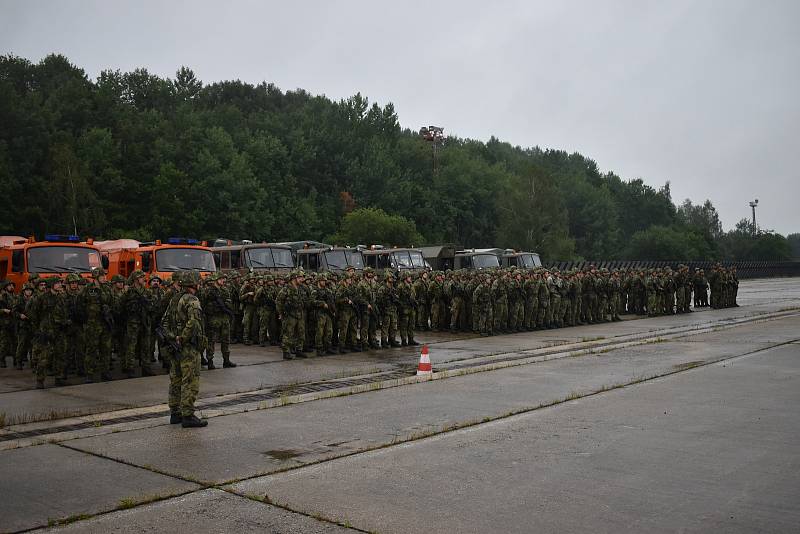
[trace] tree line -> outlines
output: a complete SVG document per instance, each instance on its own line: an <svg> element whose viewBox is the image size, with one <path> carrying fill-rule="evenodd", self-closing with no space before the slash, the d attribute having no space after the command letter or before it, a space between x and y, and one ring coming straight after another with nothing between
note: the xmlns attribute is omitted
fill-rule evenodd
<svg viewBox="0 0 800 534"><path fill-rule="evenodd" d="M688 200L676 207L668 183L656 189L640 179L624 180L612 172L602 173L591 158L558 150L515 146L492 137L488 142L449 136L439 147L435 172L431 144L414 131L402 128L392 103L381 107L360 94L337 101L301 90L283 91L269 82L255 85L236 80L204 84L185 66L171 78L159 77L142 68L129 72L105 70L94 81L62 55L51 55L36 63L8 54L0 59L0 234L78 233L83 236L148 240L177 235L212 239L217 237L274 241L307 239L402 245L453 243L469 247L497 246L537 251L546 259L788 259L793 253L785 237L753 228L746 219L725 233L711 200L697 205Z"/></svg>

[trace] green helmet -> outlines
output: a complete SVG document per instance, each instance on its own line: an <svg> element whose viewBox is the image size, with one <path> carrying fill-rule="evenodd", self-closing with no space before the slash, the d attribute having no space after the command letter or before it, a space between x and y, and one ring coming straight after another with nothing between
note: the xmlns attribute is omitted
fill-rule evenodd
<svg viewBox="0 0 800 534"><path fill-rule="evenodd" d="M52 288L58 283L63 283L63 280L59 277L50 277L46 279L47 286L48 288Z"/></svg>
<svg viewBox="0 0 800 534"><path fill-rule="evenodd" d="M70 273L66 278L66 282L69 283L79 283L81 279L81 278L78 274L74 273Z"/></svg>
<svg viewBox="0 0 800 534"><path fill-rule="evenodd" d="M15 285L13 284L15 283L10 280L2 280L4 281L0 282L0 289L4 289L10 285Z"/></svg>
<svg viewBox="0 0 800 534"><path fill-rule="evenodd" d="M151 283L155 280L156 280L161 283L162 282L163 282L162 278L157 275L152 275L149 280L150 284Z"/></svg>
<svg viewBox="0 0 800 534"><path fill-rule="evenodd" d="M35 286L29 282L23 285L23 291L28 290L34 291L35 290Z"/></svg>
<svg viewBox="0 0 800 534"><path fill-rule="evenodd" d="M136 280L142 278L146 276L144 272L142 270L138 269L132 272L129 277L129 283L132 283L131 284Z"/></svg>
<svg viewBox="0 0 800 534"><path fill-rule="evenodd" d="M96 279L101 277L102 276L106 275L106 271L101 267L96 267L91 270L91 273L92 277Z"/></svg>
<svg viewBox="0 0 800 534"><path fill-rule="evenodd" d="M201 278L198 272L190 271L185 273L181 277L181 283L180 281L182 287L196 287L200 284Z"/></svg>
<svg viewBox="0 0 800 534"><path fill-rule="evenodd" d="M124 283L127 281L126 280L123 276L119 274L116 274L112 276L112 282L115 283Z"/></svg>

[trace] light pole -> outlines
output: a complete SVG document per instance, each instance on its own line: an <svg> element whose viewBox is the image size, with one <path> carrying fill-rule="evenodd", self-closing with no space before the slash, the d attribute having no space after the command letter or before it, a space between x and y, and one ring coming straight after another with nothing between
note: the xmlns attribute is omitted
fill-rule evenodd
<svg viewBox="0 0 800 534"><path fill-rule="evenodd" d="M421 127L419 134L422 138L432 143L433 155L433 172L435 176L438 172L437 151L437 145L444 140L443 128L435 126Z"/></svg>
<svg viewBox="0 0 800 534"><path fill-rule="evenodd" d="M754 236L757 233L756 218L756 206L757 208L759 202L758 199L754 199L754 201L749 202L749 205L752 209L752 230Z"/></svg>

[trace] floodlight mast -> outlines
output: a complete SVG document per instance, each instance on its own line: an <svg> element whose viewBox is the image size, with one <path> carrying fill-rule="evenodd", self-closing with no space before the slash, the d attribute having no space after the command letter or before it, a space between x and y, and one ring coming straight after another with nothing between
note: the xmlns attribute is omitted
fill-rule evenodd
<svg viewBox="0 0 800 534"><path fill-rule="evenodd" d="M444 139L443 127L430 126L420 128L420 136L427 141L432 142L433 160L433 172L435 176L438 172L438 162L437 145L441 143Z"/></svg>
<svg viewBox="0 0 800 534"><path fill-rule="evenodd" d="M752 211L752 231L754 235L757 233L756 218L756 206L757 208L759 202L758 199L754 199L753 201L749 202L749 206L751 207Z"/></svg>

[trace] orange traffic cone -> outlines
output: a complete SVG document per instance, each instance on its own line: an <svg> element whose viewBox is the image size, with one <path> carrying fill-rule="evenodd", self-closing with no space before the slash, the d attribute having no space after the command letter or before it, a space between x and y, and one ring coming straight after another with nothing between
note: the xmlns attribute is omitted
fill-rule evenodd
<svg viewBox="0 0 800 534"><path fill-rule="evenodd" d="M418 367L417 376L424 375L432 375L432 366L429 358L428 349L427 345L423 345L421 350L421 354L419 363Z"/></svg>

